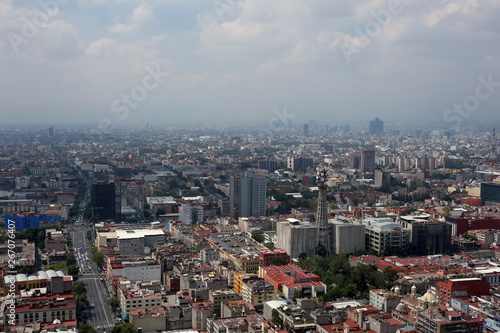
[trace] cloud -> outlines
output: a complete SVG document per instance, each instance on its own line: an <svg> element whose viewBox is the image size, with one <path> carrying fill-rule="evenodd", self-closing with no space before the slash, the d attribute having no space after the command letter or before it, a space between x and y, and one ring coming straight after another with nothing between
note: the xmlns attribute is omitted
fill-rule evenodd
<svg viewBox="0 0 500 333"><path fill-rule="evenodd" d="M14 52L7 38L0 39L0 65L7 73L0 78L0 89L5 92L4 105L16 107L35 105L56 115L72 103L87 111L74 115L74 120L101 118L100 112L109 112L110 102L140 83L147 68L160 64L171 74L130 116L129 121L189 119L203 119L224 122L232 119L245 121L255 119L266 123L273 117L272 109L287 106L289 113L297 115L297 120L327 116L332 122L365 119L375 112L381 117L404 119L415 117L441 118L442 111L469 94L479 75L492 74L495 81L500 81L499 60L500 4L498 0L465 0L457 2L442 0L401 0L402 10L390 17L390 22L380 24L375 14L388 8L389 0L360 0L353 4L335 0L191 0L81 0L61 7L28 43L20 45L20 53ZM42 9L36 4L31 7L3 0L0 4L0 34L16 33L22 36L23 25ZM495 110L489 105L499 102L499 94L494 96L475 113L479 117L493 117ZM348 63L341 47L356 49ZM375 34L367 28L378 23L381 28ZM0 107L1 114L9 114L6 109ZM40 111L40 118L50 113Z"/></svg>
<svg viewBox="0 0 500 333"><path fill-rule="evenodd" d="M136 7L133 12L132 15L128 16L125 23L118 23L113 26L109 27L109 30L115 33L130 33L134 31L139 30L142 26L144 24L153 20L154 16L152 11L150 7L143 3Z"/></svg>

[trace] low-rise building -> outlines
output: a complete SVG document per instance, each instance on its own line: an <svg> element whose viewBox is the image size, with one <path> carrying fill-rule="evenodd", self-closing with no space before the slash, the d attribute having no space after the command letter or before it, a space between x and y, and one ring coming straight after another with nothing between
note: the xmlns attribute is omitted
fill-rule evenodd
<svg viewBox="0 0 500 333"><path fill-rule="evenodd" d="M317 296L327 292L327 288L325 284L321 282L320 276L310 272L303 270L297 266L292 264L281 266L262 266L259 270L259 276L273 285L275 290L283 292L284 296L289 299L293 299L299 295L307 297L312 296Z"/></svg>
<svg viewBox="0 0 500 333"><path fill-rule="evenodd" d="M120 307L122 312L125 316L129 315L131 311L140 309L157 308L162 305L162 300L160 294L155 294L152 290L142 289L128 289L129 285L123 285L118 288L117 296Z"/></svg>

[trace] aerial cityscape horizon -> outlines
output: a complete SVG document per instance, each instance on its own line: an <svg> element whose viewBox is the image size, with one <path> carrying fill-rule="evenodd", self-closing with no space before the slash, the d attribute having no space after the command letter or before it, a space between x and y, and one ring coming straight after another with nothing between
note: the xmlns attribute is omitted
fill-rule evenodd
<svg viewBox="0 0 500 333"><path fill-rule="evenodd" d="M500 127L500 0L272 0L0 0L0 219L0 333L500 333L500 157L497 131Z"/></svg>

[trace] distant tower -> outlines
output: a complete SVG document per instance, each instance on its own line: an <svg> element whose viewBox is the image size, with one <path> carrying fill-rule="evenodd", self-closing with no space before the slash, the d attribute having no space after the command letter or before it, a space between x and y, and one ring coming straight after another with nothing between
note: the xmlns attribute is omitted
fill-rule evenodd
<svg viewBox="0 0 500 333"><path fill-rule="evenodd" d="M303 124L303 135L306 137L310 136L309 135L309 124L307 123L305 124Z"/></svg>
<svg viewBox="0 0 500 333"><path fill-rule="evenodd" d="M49 129L48 133L49 137L53 137L54 133L54 130L52 125Z"/></svg>
<svg viewBox="0 0 500 333"><path fill-rule="evenodd" d="M370 135L371 134L380 134L384 132L384 122L382 121L377 117L375 120L370 121L369 126Z"/></svg>
<svg viewBox="0 0 500 333"><path fill-rule="evenodd" d="M318 171L318 177L317 182L319 191L318 196L318 201L316 223L318 227L318 245L321 244L324 246L327 255L330 254L331 247L330 240L330 230L328 226L327 207L326 193L327 189L326 180L327 182L327 171L324 167L323 169L319 168Z"/></svg>

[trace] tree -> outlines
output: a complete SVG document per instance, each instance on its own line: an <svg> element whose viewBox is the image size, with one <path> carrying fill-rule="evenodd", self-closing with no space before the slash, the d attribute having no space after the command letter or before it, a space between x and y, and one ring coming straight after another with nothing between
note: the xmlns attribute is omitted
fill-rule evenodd
<svg viewBox="0 0 500 333"><path fill-rule="evenodd" d="M96 333L96 330L91 325L87 324L81 324L78 328L78 332L81 333Z"/></svg>
<svg viewBox="0 0 500 333"><path fill-rule="evenodd" d="M273 259L272 257L271 264L273 265L280 266L285 264L285 260L281 257L274 257Z"/></svg>
<svg viewBox="0 0 500 333"><path fill-rule="evenodd" d="M68 268L66 262L57 262L59 263L50 264L47 268L50 270L64 270Z"/></svg>
<svg viewBox="0 0 500 333"><path fill-rule="evenodd" d="M72 265L68 266L68 274L73 276L78 275L79 271L79 267L75 265Z"/></svg>
<svg viewBox="0 0 500 333"><path fill-rule="evenodd" d="M72 293L76 295L80 295L86 293L86 288L84 282L80 281L77 281L73 283L72 289Z"/></svg>
<svg viewBox="0 0 500 333"><path fill-rule="evenodd" d="M159 208L156 212L156 217L159 217L161 215L165 215L166 213L166 209L164 208Z"/></svg>
<svg viewBox="0 0 500 333"><path fill-rule="evenodd" d="M102 253L98 252L97 252L93 254L92 255L92 261L93 261L97 264L95 265L101 266L104 262L104 255Z"/></svg>
<svg viewBox="0 0 500 333"><path fill-rule="evenodd" d="M107 300L107 302L110 306L113 312L119 307L119 303L117 299L114 297L109 297Z"/></svg>
<svg viewBox="0 0 500 333"><path fill-rule="evenodd" d="M91 246L89 250L92 255L98 252L98 248L95 246Z"/></svg>
<svg viewBox="0 0 500 333"><path fill-rule="evenodd" d="M264 237L260 234L258 234L254 233L253 235L252 233L252 238L256 241L260 243L264 242Z"/></svg>
<svg viewBox="0 0 500 333"><path fill-rule="evenodd" d="M74 265L76 263L76 259L74 253L72 252L70 252L67 257L67 265Z"/></svg>
<svg viewBox="0 0 500 333"><path fill-rule="evenodd" d="M321 243L316 247L315 252L317 255L322 256L324 257L327 254L325 246Z"/></svg>
<svg viewBox="0 0 500 333"><path fill-rule="evenodd" d="M77 299L78 299L77 308L81 311L87 309L89 306L89 302L88 297L86 293L82 294L80 294Z"/></svg>
<svg viewBox="0 0 500 333"><path fill-rule="evenodd" d="M125 323L123 324L114 326L111 332L112 333L137 333L137 329L135 327L132 323Z"/></svg>

